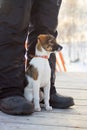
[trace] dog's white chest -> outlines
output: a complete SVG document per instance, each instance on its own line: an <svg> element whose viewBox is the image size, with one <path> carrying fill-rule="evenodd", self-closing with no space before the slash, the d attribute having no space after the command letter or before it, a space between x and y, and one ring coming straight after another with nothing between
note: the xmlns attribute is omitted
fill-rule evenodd
<svg viewBox="0 0 87 130"><path fill-rule="evenodd" d="M47 59L41 58L33 58L35 59L31 59L33 60L29 63L32 64L37 68L38 72L38 82L40 83L40 87L45 87L45 83L46 85L49 81L51 76L51 70L49 65L49 61Z"/></svg>

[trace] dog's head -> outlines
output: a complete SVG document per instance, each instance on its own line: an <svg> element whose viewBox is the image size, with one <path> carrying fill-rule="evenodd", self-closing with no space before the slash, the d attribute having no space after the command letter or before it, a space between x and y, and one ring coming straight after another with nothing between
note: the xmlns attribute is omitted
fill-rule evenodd
<svg viewBox="0 0 87 130"><path fill-rule="evenodd" d="M40 34L38 37L38 41L37 45L39 50L41 49L41 45L42 47L43 48L47 51L49 52L60 51L62 50L62 46L58 44L55 37L49 34Z"/></svg>

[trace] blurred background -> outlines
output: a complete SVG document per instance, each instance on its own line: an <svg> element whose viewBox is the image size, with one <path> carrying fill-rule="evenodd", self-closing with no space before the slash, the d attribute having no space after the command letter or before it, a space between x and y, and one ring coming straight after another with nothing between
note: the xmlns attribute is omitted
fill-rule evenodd
<svg viewBox="0 0 87 130"><path fill-rule="evenodd" d="M59 14L58 21L58 29L57 29L59 34L58 35L58 41L63 47L62 53L64 58L65 64L66 67L68 72L87 72L87 0L63 0L62 3Z"/></svg>

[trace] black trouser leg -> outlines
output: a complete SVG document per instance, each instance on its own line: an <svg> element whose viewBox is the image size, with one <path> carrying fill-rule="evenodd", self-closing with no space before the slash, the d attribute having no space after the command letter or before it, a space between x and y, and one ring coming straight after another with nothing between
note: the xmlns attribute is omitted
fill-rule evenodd
<svg viewBox="0 0 87 130"><path fill-rule="evenodd" d="M56 55L53 53L52 52L49 59L49 63L51 68L51 79L50 84L51 82L50 94L52 94L56 93L55 82L55 75L56 61Z"/></svg>
<svg viewBox="0 0 87 130"><path fill-rule="evenodd" d="M2 0L0 3L0 98L2 98L6 96L15 95L22 95L25 85L25 73L24 56L25 52L24 45L25 40L27 35L29 22L29 18L30 14L29 14L31 7L31 1L29 0Z"/></svg>

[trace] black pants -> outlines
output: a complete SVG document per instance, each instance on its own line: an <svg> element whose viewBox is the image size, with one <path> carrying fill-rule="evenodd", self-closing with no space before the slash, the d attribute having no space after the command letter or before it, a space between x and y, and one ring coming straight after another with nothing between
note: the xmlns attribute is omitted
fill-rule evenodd
<svg viewBox="0 0 87 130"><path fill-rule="evenodd" d="M25 71L24 58L25 50L24 45L26 37L29 30L29 43L34 42L39 34L42 33L50 33L54 35L55 36L57 35L56 30L57 22L57 17L58 15L61 2L61 0L0 0L0 98L11 95L22 95L26 83L25 82ZM33 52L34 49L32 47L31 51Z"/></svg>

